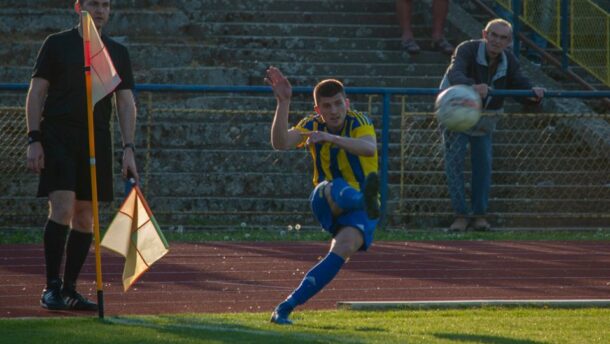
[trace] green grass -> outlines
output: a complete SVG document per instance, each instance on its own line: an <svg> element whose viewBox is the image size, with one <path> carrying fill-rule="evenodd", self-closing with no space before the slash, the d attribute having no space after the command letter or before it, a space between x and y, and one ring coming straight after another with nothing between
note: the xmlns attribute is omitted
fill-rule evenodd
<svg viewBox="0 0 610 344"><path fill-rule="evenodd" d="M268 313L216 314L192 314L157 316L110 317L103 321L93 318L0 319L1 336L0 343L114 343L308 343L489 343L493 344L516 343L606 343L610 335L610 309L601 309L487 308L475 309L446 310L358 311L307 311L294 313L295 326L280 326L268 323Z"/></svg>
<svg viewBox="0 0 610 344"><path fill-rule="evenodd" d="M544 240L565 241L579 240L602 241L610 240L610 229L600 229L598 230L568 231L555 230L535 231L501 231L479 232L450 233L439 230L378 230L375 235L375 241L433 241L456 240L511 240L534 241ZM215 230L187 231L183 232L164 230L165 237L171 242L198 242L221 241L328 241L330 235L320 230L271 230L240 228L235 230ZM33 243L42 243L42 229L32 230L6 230L0 230L0 244Z"/></svg>

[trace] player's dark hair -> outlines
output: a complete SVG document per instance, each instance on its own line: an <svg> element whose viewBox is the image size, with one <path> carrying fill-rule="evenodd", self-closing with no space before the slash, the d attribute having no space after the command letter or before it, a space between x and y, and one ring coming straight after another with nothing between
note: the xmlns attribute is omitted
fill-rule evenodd
<svg viewBox="0 0 610 344"><path fill-rule="evenodd" d="M335 79L326 79L319 82L315 87L313 93L315 104L317 105L319 101L319 97L332 97L339 93L345 94L345 90L343 84L339 81Z"/></svg>

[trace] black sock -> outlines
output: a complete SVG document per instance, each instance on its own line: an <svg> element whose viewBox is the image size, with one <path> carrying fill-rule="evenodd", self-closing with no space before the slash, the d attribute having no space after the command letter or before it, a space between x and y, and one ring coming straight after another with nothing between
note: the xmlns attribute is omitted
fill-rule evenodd
<svg viewBox="0 0 610 344"><path fill-rule="evenodd" d="M64 289L74 290L76 286L76 281L83 265L87 257L93 237L92 233L84 233L71 229L69 236L66 251L66 261L64 275Z"/></svg>
<svg viewBox="0 0 610 344"><path fill-rule="evenodd" d="M66 240L66 235L68 230L68 226L59 224L49 219L44 229L44 249L46 268L47 287L54 281L60 279L59 272L63 257Z"/></svg>

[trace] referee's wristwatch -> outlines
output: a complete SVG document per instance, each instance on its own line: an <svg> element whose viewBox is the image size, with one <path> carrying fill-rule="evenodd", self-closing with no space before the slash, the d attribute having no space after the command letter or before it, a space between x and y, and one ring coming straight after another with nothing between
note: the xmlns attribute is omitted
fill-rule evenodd
<svg viewBox="0 0 610 344"><path fill-rule="evenodd" d="M136 148L135 150L135 145L132 143L128 143L123 145L123 150L128 149L126 148L130 148L135 155Z"/></svg>

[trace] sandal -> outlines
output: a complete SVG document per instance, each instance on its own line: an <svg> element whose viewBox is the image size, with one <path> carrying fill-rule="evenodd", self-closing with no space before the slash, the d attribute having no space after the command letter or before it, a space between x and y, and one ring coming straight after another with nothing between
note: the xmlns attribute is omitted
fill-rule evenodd
<svg viewBox="0 0 610 344"><path fill-rule="evenodd" d="M408 52L409 53L415 54L420 52L421 48L419 46L412 37L402 42L402 48Z"/></svg>
<svg viewBox="0 0 610 344"><path fill-rule="evenodd" d="M447 55L451 55L455 49L453 45L447 41L447 39L443 37L435 41L433 41L432 45L433 49L441 52Z"/></svg>

